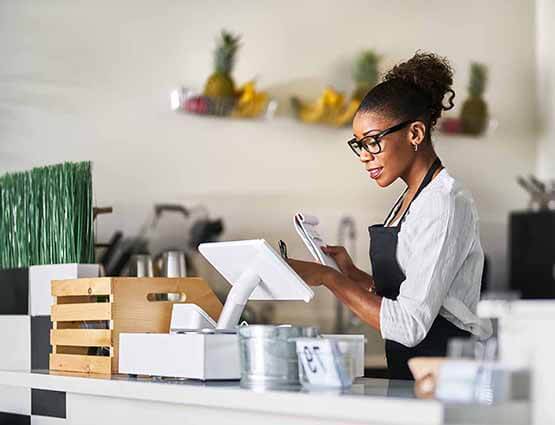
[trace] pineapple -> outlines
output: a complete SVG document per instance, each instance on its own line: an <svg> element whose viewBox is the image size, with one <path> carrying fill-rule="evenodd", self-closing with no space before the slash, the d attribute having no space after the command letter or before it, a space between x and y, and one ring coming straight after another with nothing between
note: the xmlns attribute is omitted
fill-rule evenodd
<svg viewBox="0 0 555 425"><path fill-rule="evenodd" d="M235 85L231 75L235 60L235 56L239 46L240 37L223 30L221 35L221 39L218 43L214 55L214 73L210 76L206 82L203 95L211 97L233 97L235 94Z"/></svg>
<svg viewBox="0 0 555 425"><path fill-rule="evenodd" d="M378 78L378 64L380 57L372 50L366 50L360 54L355 63L353 71L353 77L356 83L356 88L352 96L353 99L362 100L366 94L377 84Z"/></svg>
<svg viewBox="0 0 555 425"><path fill-rule="evenodd" d="M469 96L463 104L461 115L462 127L464 133L475 135L483 133L486 128L488 120L488 108L486 103L483 98L484 93L487 80L487 69L484 64L476 63L471 63L471 72L469 88Z"/></svg>

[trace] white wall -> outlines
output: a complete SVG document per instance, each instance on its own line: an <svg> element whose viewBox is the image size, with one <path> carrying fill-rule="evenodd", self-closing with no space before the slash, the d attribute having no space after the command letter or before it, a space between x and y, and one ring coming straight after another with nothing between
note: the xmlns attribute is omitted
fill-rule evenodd
<svg viewBox="0 0 555 425"><path fill-rule="evenodd" d="M213 43L222 27L241 33L244 41L234 76L239 83L258 75L260 87L268 89L280 100L293 93L310 98L330 83L343 90L351 90L350 62L362 48L375 48L385 56L384 67L407 58L420 48L446 55L455 67L457 99L460 105L465 96L470 60L486 62L492 74L486 96L500 127L482 140L436 135L436 145L448 169L474 193L481 217L483 244L492 261L494 284L502 287L506 281L506 231L508 211L525 207L525 196L515 183L515 176L535 170L535 60L534 3L517 0L473 1L316 1L141 1L57 1L41 2L0 0L0 172L67 160L93 160L97 204L115 206L115 214L99 219L98 235L104 240L117 227L134 233L145 220L154 201L206 202L214 214L226 217L227 238L266 237L272 241L282 237L290 241L292 255L306 256L290 226L292 212L302 208L323 216L325 232L333 243L340 214L352 214L358 222L358 265L368 269L366 226L381 219L401 189L400 185L381 191L370 181L344 143L351 131L304 126L284 116L267 123L193 117L169 111L168 93L180 84L200 88L211 70ZM317 315L330 320L331 298L322 294L317 302L297 310L298 317Z"/></svg>
<svg viewBox="0 0 555 425"><path fill-rule="evenodd" d="M540 130L538 148L538 174L545 179L555 179L555 51L553 47L555 43L555 28L553 24L555 20L555 3L551 0L536 0L537 41L537 71L538 107L540 120L539 125Z"/></svg>

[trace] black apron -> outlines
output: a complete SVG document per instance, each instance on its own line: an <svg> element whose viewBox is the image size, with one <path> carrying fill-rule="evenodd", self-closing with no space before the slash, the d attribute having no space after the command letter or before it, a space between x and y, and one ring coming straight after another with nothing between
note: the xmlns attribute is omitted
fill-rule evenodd
<svg viewBox="0 0 555 425"><path fill-rule="evenodd" d="M402 223L413 201L430 182L435 171L442 166L438 157L429 170L408 207L396 226L386 227L387 221L391 215L399 210L403 195L395 204L383 224L374 225L369 227L370 239L370 257L375 285L375 290L378 295L394 300L398 297L401 284L406 277L397 261L397 255L398 233L400 232ZM422 356L446 356L448 338L463 338L470 337L470 333L459 328L438 314L424 340L414 347L407 347L397 342L390 340L385 340L385 348L390 379L413 379L407 363L410 358Z"/></svg>

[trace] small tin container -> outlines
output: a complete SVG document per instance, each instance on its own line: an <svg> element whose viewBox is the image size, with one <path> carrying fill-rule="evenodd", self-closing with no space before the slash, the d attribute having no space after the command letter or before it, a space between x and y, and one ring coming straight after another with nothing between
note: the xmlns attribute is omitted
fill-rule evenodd
<svg viewBox="0 0 555 425"><path fill-rule="evenodd" d="M239 346L241 369L241 386L247 388L266 388L270 389L283 388L300 385L295 339L301 337L319 337L319 329L314 327L301 327L286 325L277 326L265 325L253 325L239 328Z"/></svg>

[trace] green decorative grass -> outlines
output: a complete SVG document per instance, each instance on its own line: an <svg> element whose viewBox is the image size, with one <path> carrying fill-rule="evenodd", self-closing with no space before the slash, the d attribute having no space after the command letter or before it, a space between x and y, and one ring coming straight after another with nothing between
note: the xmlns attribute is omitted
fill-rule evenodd
<svg viewBox="0 0 555 425"><path fill-rule="evenodd" d="M79 163L67 163L37 168L24 172L11 173L0 177L0 269L22 267L41 264L94 263L93 207L92 202L92 178L90 161Z"/></svg>

